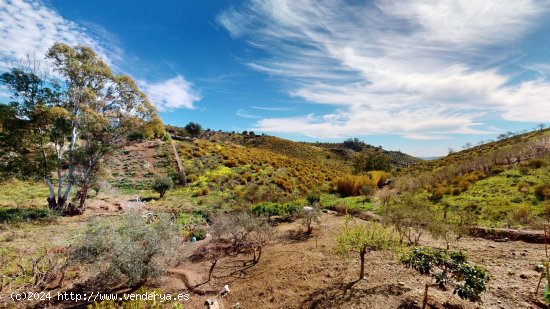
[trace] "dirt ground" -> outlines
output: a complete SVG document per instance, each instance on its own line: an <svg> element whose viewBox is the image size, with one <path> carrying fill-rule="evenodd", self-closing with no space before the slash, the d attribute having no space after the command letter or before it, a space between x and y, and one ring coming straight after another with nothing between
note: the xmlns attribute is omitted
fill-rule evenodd
<svg viewBox="0 0 550 309"><path fill-rule="evenodd" d="M355 283L359 269L358 259L346 263L331 253L332 235L345 218L341 216L323 214L321 226L312 237L305 239L290 239L287 233L301 229L299 222L279 224L278 228L279 242L265 249L260 262L254 266L243 266L250 256L238 256L223 258L216 266L213 278L209 283L200 286L191 293L190 300L184 304L188 308L203 308L205 299L214 298L225 308L420 308L426 278L400 265L397 257L389 253L377 252L368 254L366 265L367 278ZM544 246L519 242L496 242L475 238L467 238L454 245L454 249L462 249L466 251L470 260L487 268L493 277L488 291L483 294L482 304L473 304L462 300L448 291L430 290L430 308L538 308L545 307L535 300L534 292L540 275L535 269L544 255ZM172 275L165 278L162 288L166 293L186 290L185 280L190 286L205 281L210 265L210 260L195 263L187 262L172 270ZM444 244L427 238L421 245L440 246ZM226 283L232 291L224 297L218 295ZM193 246L201 246L200 242Z"/></svg>
<svg viewBox="0 0 550 309"><path fill-rule="evenodd" d="M190 300L183 303L186 308L204 308L205 299L216 299L225 308L420 308L424 284L428 278L402 266L398 260L398 256L382 252L368 253L366 259L367 278L358 282L359 257L345 262L331 252L333 235L340 224L344 223L344 216L323 213L320 225L309 238L291 236L302 229L300 222L280 223L277 227L278 240L263 250L262 258L257 265L250 266L251 255L240 255L223 258L217 263L212 280L189 291L189 287L205 282L211 264L209 260L187 261L170 270L157 288L166 293L190 293ZM450 291L430 290L430 308L546 308L534 294L540 274L535 269L544 256L544 245L521 242L499 242L478 238L465 237L451 248L465 250L471 261L485 267L493 275L488 290L482 295L483 304L473 304L460 299ZM97 202L92 204L87 215L83 217L61 218L58 224L28 228L23 231L15 231L17 235L10 245L18 247L29 246L28 241L43 242L64 246L71 240L65 236L53 237L61 225L66 232L81 230L89 217L99 215L114 215L128 208L140 207L139 203L128 203L122 199L118 201ZM193 243L186 243L184 251L190 253L198 251L209 243L208 239ZM443 243L424 237L420 245L444 247ZM229 285L230 293L222 298L219 294L225 284ZM55 307L66 307L58 303ZM0 236L10 232L2 231Z"/></svg>

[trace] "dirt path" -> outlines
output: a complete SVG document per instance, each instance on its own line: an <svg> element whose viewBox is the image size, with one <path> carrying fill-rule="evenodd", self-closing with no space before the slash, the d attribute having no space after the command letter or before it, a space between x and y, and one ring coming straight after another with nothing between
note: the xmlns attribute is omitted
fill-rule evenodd
<svg viewBox="0 0 550 309"><path fill-rule="evenodd" d="M426 278L400 265L396 256L387 253L375 252L367 256L367 279L352 285L358 275L358 263L355 259L346 263L331 253L332 235L338 225L343 222L343 217L324 214L321 227L312 238L301 240L286 239L266 249L258 265L252 267L244 266L249 256L237 256L223 259L218 264L211 282L198 288L186 305L190 308L202 308L205 299L215 297L225 284L229 284L232 293L223 298L218 297L226 309L238 305L242 308L417 308L422 297L422 287ZM537 308L533 295L539 275L534 269L544 255L544 246L520 242L500 243L478 238L466 238L459 243L458 247L466 251L472 261L486 267L493 276L489 289L483 296L483 305L477 305L461 300L450 291L432 291L430 302L436 308ZM198 282L205 279L210 263L205 261L198 263L185 263L177 269ZM167 292L184 291L186 285L172 276L167 279L163 287ZM300 228L298 223L280 224L278 230L281 235ZM428 238L422 245L443 246L443 244Z"/></svg>

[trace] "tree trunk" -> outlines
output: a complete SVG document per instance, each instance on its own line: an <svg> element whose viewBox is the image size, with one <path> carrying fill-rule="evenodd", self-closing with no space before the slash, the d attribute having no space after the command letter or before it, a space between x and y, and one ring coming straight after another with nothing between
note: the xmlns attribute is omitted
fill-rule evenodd
<svg viewBox="0 0 550 309"><path fill-rule="evenodd" d="M364 248L360 253L360 275L359 280L362 280L365 276L364 268L365 264L365 260L366 248Z"/></svg>
<svg viewBox="0 0 550 309"><path fill-rule="evenodd" d="M429 284L427 283L425 284L424 293L424 297L423 302L422 309L425 309L427 305L428 301L428 294Z"/></svg>
<svg viewBox="0 0 550 309"><path fill-rule="evenodd" d="M216 259L213 260L211 266L209 270L208 278L208 282L210 282L213 274L214 269L218 261L217 257Z"/></svg>

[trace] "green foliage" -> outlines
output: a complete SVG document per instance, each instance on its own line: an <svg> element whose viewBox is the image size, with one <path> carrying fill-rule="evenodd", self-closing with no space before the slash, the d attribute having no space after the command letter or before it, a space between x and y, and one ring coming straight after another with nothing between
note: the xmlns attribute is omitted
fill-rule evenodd
<svg viewBox="0 0 550 309"><path fill-rule="evenodd" d="M404 195L399 198L389 203L381 210L381 214L386 222L393 225L399 234L401 244L406 239L409 245L417 245L426 229L429 229L429 226L434 223L434 214L429 202L425 199L421 197L412 195Z"/></svg>
<svg viewBox="0 0 550 309"><path fill-rule="evenodd" d="M481 300L480 294L487 289L487 284L490 279L490 275L484 268L468 263L465 254L460 251L451 251L435 248L431 248L415 247L401 257L401 261L406 267L414 269L423 275L429 275L435 280L436 284L442 287L449 285L455 288L453 292L461 298L473 302L477 302Z"/></svg>
<svg viewBox="0 0 550 309"><path fill-rule="evenodd" d="M251 211L256 215L261 216L263 215L268 216L269 219L272 216L278 216L285 215L287 214L285 209L282 204L270 202L263 202L257 204L252 207Z"/></svg>
<svg viewBox="0 0 550 309"><path fill-rule="evenodd" d="M28 221L37 221L42 222L53 221L55 218L55 214L46 208L7 208L9 209L0 208L0 223L16 223Z"/></svg>
<svg viewBox="0 0 550 309"><path fill-rule="evenodd" d="M207 232L205 229L199 228L194 230L192 235L197 239L195 240L201 240L206 238Z"/></svg>
<svg viewBox="0 0 550 309"><path fill-rule="evenodd" d="M366 253L371 251L388 250L396 248L397 244L397 240L393 232L385 227L381 224L372 222L365 224L357 223L353 223L351 217L347 215L345 223L340 228L336 234L334 239L335 243L333 247L333 252L345 259L349 259L351 252L359 254L361 260L360 279L364 278L364 258Z"/></svg>
<svg viewBox="0 0 550 309"><path fill-rule="evenodd" d="M117 282L122 279L129 286L139 285L158 278L172 263L179 244L178 229L166 216L162 216L150 223L138 213L131 213L123 216L120 221L102 221L98 219L92 221L88 224L84 233L74 242L70 258L76 263L82 263L90 266L90 269L98 272L98 278L107 283Z"/></svg>
<svg viewBox="0 0 550 309"><path fill-rule="evenodd" d="M350 138L342 143L342 146L345 148L353 150L357 152L361 151L366 145L365 143L357 138Z"/></svg>
<svg viewBox="0 0 550 309"><path fill-rule="evenodd" d="M375 151L367 150L369 151L364 151L354 156L353 160L353 164L354 172L357 173L373 171L390 171L391 167L390 160L387 154L382 151Z"/></svg>
<svg viewBox="0 0 550 309"><path fill-rule="evenodd" d="M197 137L202 131L202 127L200 124L193 122L189 122L184 128L184 129L186 132L188 134L193 137Z"/></svg>
<svg viewBox="0 0 550 309"><path fill-rule="evenodd" d="M307 198L306 198L309 205L312 205L316 203L320 203L321 197L320 192L318 191L313 191L308 194Z"/></svg>
<svg viewBox="0 0 550 309"><path fill-rule="evenodd" d="M160 198L164 197L165 193L169 190L173 188L174 185L172 179L169 177L161 176L159 176L154 179L151 189L160 194Z"/></svg>

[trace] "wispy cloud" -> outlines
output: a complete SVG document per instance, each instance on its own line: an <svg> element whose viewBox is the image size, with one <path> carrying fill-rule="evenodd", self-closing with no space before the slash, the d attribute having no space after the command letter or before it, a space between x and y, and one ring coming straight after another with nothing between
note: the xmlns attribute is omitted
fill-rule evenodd
<svg viewBox="0 0 550 309"><path fill-rule="evenodd" d="M85 45L92 48L110 65L116 69L124 60L124 53L114 36L99 25L87 23L83 25L66 19L53 8L40 1L6 0L0 0L0 58L9 62L23 59L29 56L39 60L43 60L48 49L56 42L62 42L73 46L78 45ZM140 86L147 94L152 102L162 111L178 108L194 108L193 103L201 99L198 91L181 74L175 77L164 81L155 82L139 81ZM0 71L7 68L0 63Z"/></svg>
<svg viewBox="0 0 550 309"><path fill-rule="evenodd" d="M183 76L178 75L175 77L164 81L156 82L139 81L138 83L143 90L149 97L152 103L161 111L168 111L179 108L195 109L194 103L202 99L201 95L195 88L192 83L188 82Z"/></svg>
<svg viewBox="0 0 550 309"><path fill-rule="evenodd" d="M337 137L374 134L398 134L408 138L447 138L449 134L476 134L492 132L479 120L483 116L501 117L506 120L527 122L550 121L550 82L544 78L513 83L514 75L502 71L498 64L517 58L518 52L515 43L535 28L542 19L549 16L550 2L546 0L490 0L486 1L408 0L381 0L363 4L340 0L333 1L293 0L249 0L243 6L229 9L218 16L218 22L225 27L233 38L245 40L253 47L271 56L252 60L246 63L251 68L280 78L290 95L315 103L334 106L333 113L322 115L306 115L302 117L261 119L256 123L255 130L284 133L299 133L314 137Z"/></svg>
<svg viewBox="0 0 550 309"><path fill-rule="evenodd" d="M247 112L243 109L239 109L236 113L236 115L242 118L256 119L261 118L260 116L251 114Z"/></svg>
<svg viewBox="0 0 550 309"><path fill-rule="evenodd" d="M47 49L57 42L62 42L72 45L80 44L92 47L99 55L112 65L118 60L122 58L122 51L114 41L112 37L106 37L103 29L97 26L85 28L78 24L64 18L54 9L39 1L7 0L0 0L0 57L8 61L16 61L30 56L43 61Z"/></svg>
<svg viewBox="0 0 550 309"><path fill-rule="evenodd" d="M294 111L294 109L286 107L269 107L255 106L251 106L251 108L259 110L270 111Z"/></svg>

